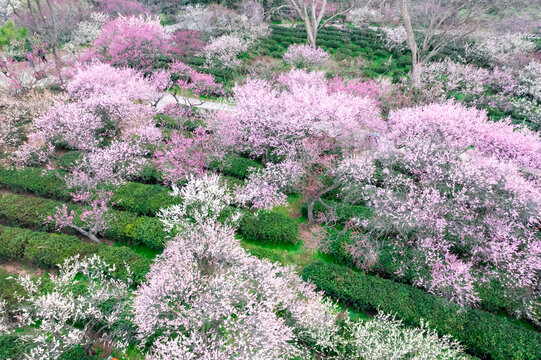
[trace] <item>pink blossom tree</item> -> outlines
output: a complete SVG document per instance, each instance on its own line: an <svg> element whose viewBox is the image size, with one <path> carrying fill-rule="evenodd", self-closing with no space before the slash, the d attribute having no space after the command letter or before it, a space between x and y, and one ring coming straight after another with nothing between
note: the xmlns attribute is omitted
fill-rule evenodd
<svg viewBox="0 0 541 360"><path fill-rule="evenodd" d="M88 193L80 193L74 196L75 201L89 202L89 206L83 209L81 213L77 214L74 210L68 210L66 204L56 208L57 212L52 216L48 216L46 220L51 223L54 223L58 232L65 228L72 228L97 244L101 241L95 236L101 234L107 229L112 216L109 211L109 207L112 206L111 201L113 194L112 192L100 191L94 198Z"/></svg>
<svg viewBox="0 0 541 360"><path fill-rule="evenodd" d="M235 151L246 153L255 158L262 157L265 162L272 156L295 156L295 152L302 147L302 142L314 138L332 138L341 143L343 147L353 148L361 146L370 135L369 130L381 130L386 127L380 116L376 102L367 98L358 98L344 92L329 93L323 74L318 72L308 72L294 69L280 76L277 83L256 79L249 79L245 85L234 87L234 96L237 106L237 111L231 114L222 114L216 125L217 136Z"/></svg>
<svg viewBox="0 0 541 360"><path fill-rule="evenodd" d="M184 135L178 131L174 131L170 138L159 148L155 151L153 162L161 174L164 181L167 185L177 184L181 181L186 179L189 175L200 176L205 172L205 168L209 165L210 161L221 156L220 149L213 139L208 131L199 126L194 132L188 135Z"/></svg>
<svg viewBox="0 0 541 360"><path fill-rule="evenodd" d="M394 254L401 261L397 276L405 276L406 270L415 272L414 283L460 304L476 304L479 298L478 285L495 278L504 285L506 295L512 299L525 317L537 322L539 318L535 305L538 294L540 243L535 234L538 226L541 197L538 181L533 177L524 173L524 167L538 168L537 149L540 143L537 136L528 132L513 131L513 127L505 123L494 123L487 121L484 113L453 104L436 104L419 108L405 109L393 112L389 117L391 130L386 140L380 140L375 158L383 169L379 186L362 182L351 182L350 200L361 201L367 199L374 212L369 219L351 222L351 228L358 230L353 243L348 249L353 257L360 260L378 249L381 238L387 245L396 248Z"/></svg>
<svg viewBox="0 0 541 360"><path fill-rule="evenodd" d="M194 30L178 30L172 34L171 40L172 40L174 44L171 48L171 54L176 55L179 59L183 60L190 56L192 56L199 52L205 46L205 42L200 38L202 37L200 33Z"/></svg>
<svg viewBox="0 0 541 360"><path fill-rule="evenodd" d="M222 358L233 356L280 358L303 354L297 342L305 337L319 343L336 333L335 308L324 301L321 295L315 292L313 286L303 282L292 268L286 268L260 260L247 254L235 237L233 229L216 224L206 223L189 229L171 241L152 267L145 284L138 290L134 303L135 311L135 323L138 327L138 334L143 343L149 342L149 354L151 359L160 359L215 356ZM284 313L287 319L278 316L277 312Z"/></svg>

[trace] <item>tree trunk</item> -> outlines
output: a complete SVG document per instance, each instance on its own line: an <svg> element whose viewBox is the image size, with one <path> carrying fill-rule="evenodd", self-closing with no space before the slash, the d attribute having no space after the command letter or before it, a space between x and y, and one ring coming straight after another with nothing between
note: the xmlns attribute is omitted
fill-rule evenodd
<svg viewBox="0 0 541 360"><path fill-rule="evenodd" d="M316 38L317 34L315 34L311 25L311 21L307 19L304 21L307 34L307 41L310 46L315 47L316 45Z"/></svg>
<svg viewBox="0 0 541 360"><path fill-rule="evenodd" d="M307 212L308 222L309 224L313 224L314 220L313 218L314 204L317 199L310 199L307 203Z"/></svg>
<svg viewBox="0 0 541 360"><path fill-rule="evenodd" d="M90 239L92 241L96 243L100 243L100 240L92 233L87 231L76 225L71 225L71 227L79 232Z"/></svg>
<svg viewBox="0 0 541 360"><path fill-rule="evenodd" d="M411 78L414 89L418 89L420 85L420 80L422 72L422 65L419 58L419 52L409 14L408 7L408 0L400 0L400 10L403 23L404 27L406 31L407 39L407 44L411 52L412 58L412 65Z"/></svg>

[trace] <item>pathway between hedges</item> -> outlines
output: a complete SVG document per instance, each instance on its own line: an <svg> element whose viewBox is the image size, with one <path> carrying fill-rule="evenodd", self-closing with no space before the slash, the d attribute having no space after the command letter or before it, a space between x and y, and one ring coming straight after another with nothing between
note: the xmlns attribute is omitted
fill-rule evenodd
<svg viewBox="0 0 541 360"><path fill-rule="evenodd" d="M203 99L185 97L181 96L177 96L181 105L191 105L205 109L209 110L220 111L235 111L237 105L233 105L219 102L201 100ZM157 107L159 110L164 108L167 105L176 103L176 99L170 93L166 93L162 99L158 103Z"/></svg>

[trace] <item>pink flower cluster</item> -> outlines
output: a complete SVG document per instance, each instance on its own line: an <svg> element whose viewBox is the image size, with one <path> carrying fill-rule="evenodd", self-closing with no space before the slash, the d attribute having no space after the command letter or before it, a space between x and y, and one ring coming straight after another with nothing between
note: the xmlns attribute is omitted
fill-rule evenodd
<svg viewBox="0 0 541 360"><path fill-rule="evenodd" d="M412 139L419 137L428 138L437 134L446 144L461 148L465 150L471 147L487 156L493 156L503 161L511 161L521 166L541 169L541 142L538 134L526 129L518 129L507 120L495 122L488 120L486 112L465 107L459 104L451 103L435 104L421 107L404 109L392 113L389 118L391 126L390 138L398 144L408 145Z"/></svg>
<svg viewBox="0 0 541 360"><path fill-rule="evenodd" d="M381 118L377 104L374 100L364 97L356 97L343 92L330 93L322 73L293 70L281 75L276 83L258 79L249 79L245 85L234 87L234 95L238 110L230 114L221 114L222 118L217 123L217 135L233 147L235 151L248 153L253 157L267 157L273 154L294 157L297 150L303 147L302 143L304 139L330 137L349 147L360 146L365 140L368 130L382 130L386 127Z"/></svg>
<svg viewBox="0 0 541 360"><path fill-rule="evenodd" d="M328 89L330 93L344 92L357 97L367 97L378 101L388 90L388 85L372 80L362 80L357 78L345 80L338 76L336 76L329 81L328 85Z"/></svg>
<svg viewBox="0 0 541 360"><path fill-rule="evenodd" d="M221 152L207 131L203 128L199 127L191 134L186 136L177 131L173 132L169 140L167 141L155 152L153 161L162 176L165 183L169 185L174 185L185 179L190 175L199 176L203 174L210 161L221 156Z"/></svg>
<svg viewBox="0 0 541 360"><path fill-rule="evenodd" d="M291 44L288 48L283 57L285 63L288 64L293 65L299 68L304 68L319 67L323 65L327 62L329 58L329 54L321 48L316 48L309 45L303 44Z"/></svg>

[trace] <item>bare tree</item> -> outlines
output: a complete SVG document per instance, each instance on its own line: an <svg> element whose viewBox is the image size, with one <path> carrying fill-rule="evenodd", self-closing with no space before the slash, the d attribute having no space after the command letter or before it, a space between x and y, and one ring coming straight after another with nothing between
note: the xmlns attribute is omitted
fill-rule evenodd
<svg viewBox="0 0 541 360"><path fill-rule="evenodd" d="M407 43L412 55L412 69L411 78L414 87L419 87L423 66L449 44L455 42L468 36L476 30L482 16L488 10L494 8L498 1L490 0L398 0L400 8L401 18L407 34ZM421 41L416 41L415 32L421 34ZM409 11L411 6L413 11Z"/></svg>
<svg viewBox="0 0 541 360"><path fill-rule="evenodd" d="M287 8L295 10L295 11L304 23L307 34L307 40L310 46L315 46L318 32L322 28L330 21L337 17L346 13L353 8L349 4L341 10L337 10L329 17L325 18L326 12L328 9L328 0L287 0L285 5L280 6L276 10Z"/></svg>
<svg viewBox="0 0 541 360"><path fill-rule="evenodd" d="M12 10L13 14L17 19L17 25L27 27L31 33L38 35L51 51L57 68L57 75L62 83L62 78L60 69L62 65L57 51L62 41L69 41L71 36L79 23L84 20L89 13L89 8L84 2L77 0L7 0Z"/></svg>

